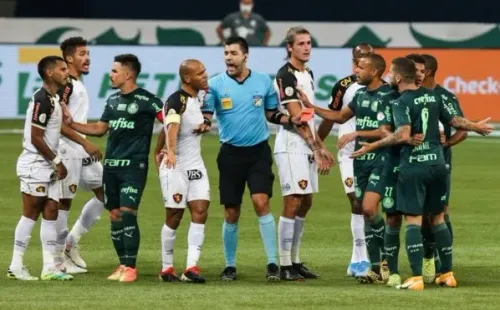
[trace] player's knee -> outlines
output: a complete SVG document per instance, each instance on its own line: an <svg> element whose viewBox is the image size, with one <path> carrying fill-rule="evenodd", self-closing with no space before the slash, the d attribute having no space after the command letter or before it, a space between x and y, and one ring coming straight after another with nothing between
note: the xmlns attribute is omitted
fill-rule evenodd
<svg viewBox="0 0 500 310"><path fill-rule="evenodd" d="M54 201L55 200L48 199L44 206L43 215L44 219L49 220L57 220L58 214L58 202Z"/></svg>
<svg viewBox="0 0 500 310"><path fill-rule="evenodd" d="M300 207L302 203L302 195L289 195L284 197L284 205L283 216L289 218L295 218Z"/></svg>
<svg viewBox="0 0 500 310"><path fill-rule="evenodd" d="M355 214L362 215L363 213L362 202L354 197L351 201L351 209L353 214Z"/></svg>
<svg viewBox="0 0 500 310"><path fill-rule="evenodd" d="M240 217L240 206L229 205L225 205L225 221L230 224L234 224L238 222Z"/></svg>
<svg viewBox="0 0 500 310"><path fill-rule="evenodd" d="M443 212L436 215L433 215L431 218L431 222L433 226L436 226L441 224L444 223L445 213Z"/></svg>
<svg viewBox="0 0 500 310"><path fill-rule="evenodd" d="M398 228L396 227L401 227L402 223L402 216L398 214L399 215L389 215L388 213L387 217L387 221L386 222L389 227Z"/></svg>
<svg viewBox="0 0 500 310"><path fill-rule="evenodd" d="M114 209L110 211L109 215L110 221L119 221L121 220L120 209Z"/></svg>
<svg viewBox="0 0 500 310"><path fill-rule="evenodd" d="M269 201L269 197L265 194L255 194L251 196L255 211L259 217L267 214L270 212Z"/></svg>
<svg viewBox="0 0 500 310"><path fill-rule="evenodd" d="M195 210L195 212L192 212L191 217L193 218L190 220L194 223L201 224L205 224L208 217L208 208L200 210Z"/></svg>
<svg viewBox="0 0 500 310"><path fill-rule="evenodd" d="M100 188L92 189L92 192L93 190L95 196L99 201L104 203L104 192L102 187L98 187Z"/></svg>
<svg viewBox="0 0 500 310"><path fill-rule="evenodd" d="M60 209L58 210L66 210L66 211L70 210L71 204L72 199L60 199L58 208Z"/></svg>
<svg viewBox="0 0 500 310"><path fill-rule="evenodd" d="M174 230L177 229L180 224L180 222L182 219L184 211L184 209L179 209L167 208L166 225Z"/></svg>

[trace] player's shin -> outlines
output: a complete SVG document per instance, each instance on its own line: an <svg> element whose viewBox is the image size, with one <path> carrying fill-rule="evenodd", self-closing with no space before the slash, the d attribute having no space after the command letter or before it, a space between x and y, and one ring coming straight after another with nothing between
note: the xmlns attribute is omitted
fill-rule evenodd
<svg viewBox="0 0 500 310"><path fill-rule="evenodd" d="M259 223L260 231L262 239L268 260L268 264L277 264L277 257L278 255L277 250L276 227L274 218L272 214L268 213L266 215L259 217Z"/></svg>
<svg viewBox="0 0 500 310"><path fill-rule="evenodd" d="M31 236L31 234L35 221L31 219L24 216L22 216L18 223L15 230L14 247L11 264L9 270L19 270L23 268L23 257L28 246Z"/></svg>
<svg viewBox="0 0 500 310"><path fill-rule="evenodd" d="M453 231L452 226L448 212L446 211L445 215L444 216L444 220L447 226L450 233L452 244L453 242Z"/></svg>
<svg viewBox="0 0 500 310"><path fill-rule="evenodd" d="M120 214L122 219L123 225L123 237L125 248L125 255L126 257L125 262L125 266L135 269L136 265L136 261L140 243L140 232L137 220L137 216L135 211L127 209L128 210L122 210Z"/></svg>
<svg viewBox="0 0 500 310"><path fill-rule="evenodd" d="M188 251L186 269L188 270L193 267L197 266L201 254L201 250L204 242L205 234L204 232L205 228L205 224L191 222L188 233Z"/></svg>
<svg viewBox="0 0 500 310"><path fill-rule="evenodd" d="M368 256L366 244L365 227L365 222L361 206L354 198L349 197L352 205L351 210L351 229L353 240L353 252L351 260L351 263L368 262Z"/></svg>
<svg viewBox="0 0 500 310"><path fill-rule="evenodd" d="M94 197L85 204L82 210L81 214L79 218L71 230L68 236L67 241L67 247L73 247L78 245L81 237L98 221L104 209L104 203L100 201L95 197Z"/></svg>
<svg viewBox="0 0 500 310"><path fill-rule="evenodd" d="M222 232L223 246L224 254L226 265L226 267L236 267L236 254L238 239L238 223L229 223L225 220L222 227Z"/></svg>
<svg viewBox="0 0 500 310"><path fill-rule="evenodd" d="M393 226L387 225L385 230L384 239L384 249L390 274L399 274L398 267L398 262L400 246L400 226Z"/></svg>
<svg viewBox="0 0 500 310"><path fill-rule="evenodd" d="M292 219L281 216L279 221L278 230L279 246L280 266L292 266L291 256L291 252L293 241L294 231L295 219Z"/></svg>
<svg viewBox="0 0 500 310"><path fill-rule="evenodd" d="M58 216L56 221L57 237L57 246L56 263L62 266L64 258L64 253L65 245L68 234L68 228L67 226L69 214L69 209L62 209L61 207L69 206L70 200L66 203L62 204L60 203L58 212Z"/></svg>
<svg viewBox="0 0 500 310"><path fill-rule="evenodd" d="M441 222L433 227L433 232L436 240L436 244L441 262L441 266L440 271L443 274L447 273L452 271L452 238L449 230L445 222Z"/></svg>
<svg viewBox="0 0 500 310"><path fill-rule="evenodd" d="M300 256L300 250L301 240L304 233L304 224L305 218L297 216L295 218L293 238L291 252L291 259L293 264L299 264L301 263Z"/></svg>
<svg viewBox="0 0 500 310"><path fill-rule="evenodd" d="M406 229L406 244L407 254L412 272L414 277L417 276L422 276L423 247L422 241L421 226L414 224L407 224Z"/></svg>
<svg viewBox="0 0 500 310"><path fill-rule="evenodd" d="M124 266L126 262L125 259L126 254L125 253L125 247L123 233L123 224L122 220L118 218L119 219L112 219L111 222L111 239L117 255L119 259L120 265Z"/></svg>
<svg viewBox="0 0 500 310"><path fill-rule="evenodd" d="M162 257L162 270L167 270L173 266L174 254L174 246L176 238L176 230L171 228L165 224L164 224L162 228L161 235Z"/></svg>
<svg viewBox="0 0 500 310"><path fill-rule="evenodd" d="M40 236L42 245L43 259L43 272L53 271L56 267L57 243L57 232L56 221L52 220L42 219L41 227L40 232Z"/></svg>

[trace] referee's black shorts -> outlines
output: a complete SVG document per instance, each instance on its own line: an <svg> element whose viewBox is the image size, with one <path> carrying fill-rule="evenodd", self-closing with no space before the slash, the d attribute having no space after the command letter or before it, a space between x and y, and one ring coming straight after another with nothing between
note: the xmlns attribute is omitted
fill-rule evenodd
<svg viewBox="0 0 500 310"><path fill-rule="evenodd" d="M271 149L267 140L254 146L246 147L239 147L226 144L222 144L217 159L219 174L219 187L220 201L222 205L241 205L246 182L251 195L261 193L266 194L271 198L273 189L274 175L272 171L272 167L273 161Z"/></svg>

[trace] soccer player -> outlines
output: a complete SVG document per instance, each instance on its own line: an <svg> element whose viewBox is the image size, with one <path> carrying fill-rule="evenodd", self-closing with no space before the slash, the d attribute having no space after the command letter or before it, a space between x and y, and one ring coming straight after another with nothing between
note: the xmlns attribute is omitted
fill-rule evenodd
<svg viewBox="0 0 500 310"><path fill-rule="evenodd" d="M301 242L304 231L304 223L306 215L312 206L313 194L318 192L318 171L323 174L327 174L333 163L333 158L317 135L313 117L307 123L300 127L287 125L280 126L276 136L274 152L280 180L284 205L278 228L280 263L280 276L282 280L315 279L320 277L308 269L302 262L299 255ZM310 33L307 29L300 27L293 27L288 30L286 37L288 62L278 70L275 81L275 89L279 92L280 108L284 114L296 117L301 115L303 97L314 98L313 85L314 81L312 72L306 65L310 58L312 46Z"/></svg>
<svg viewBox="0 0 500 310"><path fill-rule="evenodd" d="M471 122L461 117L451 115L448 108L434 92L415 85L416 72L415 63L409 59L402 57L392 60L391 73L391 84L398 89L402 96L393 103L393 108L396 131L392 134L382 139L372 143L364 143L363 147L353 153L353 157L363 156L379 148L397 144L405 143L410 140L411 133L419 133L423 135L422 145L416 146L403 144L401 152L401 162L398 182L397 186L398 210L405 215L406 227L406 244L408 256L413 275L397 288L413 290L424 290L422 275L423 250L421 228L423 215L430 215L432 219L433 231L442 263L442 273L435 283L448 287L456 287L457 283L452 272L452 245L451 236L444 221L444 202L446 195L446 179L447 171L440 141L439 120L454 127L484 135L490 134L493 128L488 122L489 118L477 123Z"/></svg>
<svg viewBox="0 0 500 310"><path fill-rule="evenodd" d="M425 66L426 72L423 86L434 91L441 99L448 108L450 112L463 118L464 114L455 95L437 83L435 79L438 67L438 62L432 55L424 54L422 56L425 61ZM449 230L453 243L453 231L448 212L449 199L451 190L452 153L451 147L456 145L467 139L467 131L458 129L452 134L451 126L446 123L442 123L445 139L443 146L444 157L448 173L446 179L447 190L444 220ZM435 247L432 239L430 240L424 240L424 281L432 283L436 272L440 275L439 256L435 254Z"/></svg>
<svg viewBox="0 0 500 310"><path fill-rule="evenodd" d="M79 252L78 244L81 236L87 232L99 218L104 208L104 196L102 186L102 164L94 158L88 156L82 147L65 137L60 140L59 155L68 170L68 175L62 182L62 194L59 202L58 227L59 234L58 239L60 251L65 253L64 267L68 273L87 273L86 264ZM86 88L82 82L82 75L89 74L90 58L86 40L81 37L71 37L62 42L60 48L68 67L70 78L61 95L61 102L65 104L74 121L86 124L89 110L89 99ZM80 216L68 236L67 224L70 207L79 186L94 191L95 197L88 201L83 208Z"/></svg>
<svg viewBox="0 0 500 310"><path fill-rule="evenodd" d="M61 123L63 114L57 93L58 89L65 86L68 76L68 70L64 59L58 56L48 56L41 59L38 65L38 72L43 81L43 86L35 92L29 104L24 128L23 145L23 151L17 162L17 174L20 179L23 207L23 214L17 225L15 232L14 250L11 263L7 273L8 278L20 280L38 280L38 278L31 275L23 263L23 257L28 245L33 227L41 212L42 218L40 235L43 254L43 267L41 275L41 280L73 280L72 276L61 271L57 266L57 233L56 222L58 215L58 202L60 195L60 181L67 176L67 170L57 153L61 133L78 143L86 146L85 150L89 149L89 144L76 133ZM98 156L98 150L94 149L88 153L93 156Z"/></svg>
<svg viewBox="0 0 500 310"><path fill-rule="evenodd" d="M277 97L270 78L268 74L249 70L247 66L249 51L247 41L240 37L231 37L224 42L224 57L227 71L209 79L209 89L202 108L205 117L210 119L215 111L218 120L220 140L222 144L217 159L219 174L219 186L220 202L225 208L225 218L222 228L223 247L226 266L221 275L221 280L227 281L236 280L236 256L238 237L238 225L241 209L242 197L247 183L255 211L258 217L261 235L267 256L267 280L272 281L279 280L279 269L277 265L277 250L275 221L270 210L269 200L272 196L274 177L272 170L272 153L268 143L269 133L266 120L275 124L285 124L300 123L299 119L292 119L277 110Z"/></svg>
<svg viewBox="0 0 500 310"><path fill-rule="evenodd" d="M136 260L139 248L140 234L137 218L137 213L147 178L148 166L148 159L155 117L163 123L162 101L151 93L137 85L137 78L141 70L141 64L136 56L131 54L123 54L115 57L110 77L112 87L121 90L108 97L101 119L97 123L86 124L73 122L70 116L66 115L68 124L77 131L85 135L102 137L109 131L104 162L103 180L105 207L110 212L111 228L111 238L120 262L119 266L107 279L122 282L132 282L137 279Z"/></svg>
<svg viewBox="0 0 500 310"><path fill-rule="evenodd" d="M199 60L190 59L183 62L180 66L179 73L182 82L181 89L175 92L168 98L164 107L164 129L166 133L166 141L167 146L166 155L159 167L159 174L162 192L166 210L166 220L161 232L162 250L162 269L159 277L164 281L170 282L179 281L173 266L174 246L176 238L176 232L184 213L185 207L189 208L191 215L191 221L188 234L188 245L187 266L181 277L182 282L205 283L205 278L200 275L198 263L205 236L205 224L207 219L210 200L210 190L207 172L201 154L201 134L210 130L211 121L203 116L201 110L202 103L199 98L199 92L208 89L208 78L205 67ZM159 140L155 150L162 150L165 140Z"/></svg>
<svg viewBox="0 0 500 310"><path fill-rule="evenodd" d="M339 165L341 178L343 182L343 186L351 206L351 229L353 240L353 246L351 258L347 271L347 275L351 276L355 275L357 268L360 264L369 264L365 241L365 225L361 205L355 203L356 199L354 191L354 183L353 160L349 155L354 151L355 145L354 141L351 141L338 151L337 157ZM355 73L359 60L364 56L374 52L373 48L368 44L361 44L352 49L352 54L353 74L346 77L338 81L332 88L330 103L328 107L332 110L338 111L347 106L351 101L356 91L364 86L356 82L357 79ZM343 124L339 124L338 138L356 131L356 118L353 117ZM322 141L328 136L335 122L323 119L318 128L318 135Z"/></svg>
<svg viewBox="0 0 500 310"><path fill-rule="evenodd" d="M356 204L361 205L366 221L365 229L366 243L371 264L371 271L369 264L359 263L355 276L363 283L371 282L384 283L388 275L388 270L385 262L381 262L381 255L383 251L383 244L385 225L384 219L378 212L378 204L383 193L383 184L380 180L385 161L384 154L379 151L375 151L354 160L354 173ZM327 110L313 105L309 102L304 105L312 107L318 115L325 119L339 123L344 123L352 117L356 116L356 132L344 135L339 142L340 149L351 141L356 141L355 150L359 149L362 142L380 139L383 133L379 130L377 115L381 97L388 93L391 89L382 79L382 75L385 70L385 60L379 54L369 54L361 58L356 69L357 82L367 87L357 90L349 105L338 111Z"/></svg>
<svg viewBox="0 0 500 310"><path fill-rule="evenodd" d="M422 84L424 81L426 74L426 62L422 55L416 54L410 54L405 57L411 60L415 63L416 71L416 76L415 85L418 87L422 86Z"/></svg>

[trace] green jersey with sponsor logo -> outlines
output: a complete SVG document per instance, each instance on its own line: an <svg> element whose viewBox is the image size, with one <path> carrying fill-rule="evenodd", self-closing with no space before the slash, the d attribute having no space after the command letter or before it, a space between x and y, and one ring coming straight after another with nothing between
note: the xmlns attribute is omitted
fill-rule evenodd
<svg viewBox="0 0 500 310"><path fill-rule="evenodd" d="M415 90L407 90L402 92L400 97L393 104L393 112L396 129L405 126L410 126L411 130L411 135L420 134L424 134L424 139L421 145L413 147L407 144L402 145L401 158L401 167L416 165L436 165L445 164L444 156L442 147L440 143L439 122L445 123L449 123L453 117L448 108L442 101L440 96L433 91L421 87Z"/></svg>
<svg viewBox="0 0 500 310"><path fill-rule="evenodd" d="M448 110L451 114L463 117L464 115L459 103L455 95L446 89L439 85L435 85L434 91L437 95L441 97L441 99L446 106ZM452 156L452 152L450 147L443 148L444 156L447 165L451 166ZM443 123L444 131L447 140L452 136L452 127L447 123Z"/></svg>
<svg viewBox="0 0 500 310"><path fill-rule="evenodd" d="M392 90L381 98L381 103L378 108L378 112L377 119L380 126L387 125L385 126L390 126L393 131L395 130L394 115L392 109L393 109L392 105L400 96L399 92ZM389 147L385 150L386 158L390 163L392 167L399 167L400 161L400 156L401 148L398 144L394 146Z"/></svg>
<svg viewBox="0 0 500 310"><path fill-rule="evenodd" d="M105 108L100 120L109 124L109 136L107 142L105 159L104 160L104 167L133 167L140 166L144 167L147 165L154 122L155 118L162 114L163 103L159 98L142 88L138 88L132 92L127 94L116 93L110 96L107 100Z"/></svg>
<svg viewBox="0 0 500 310"><path fill-rule="evenodd" d="M347 106L353 111L356 118L356 131L369 131L378 129L379 126L377 118L378 113L381 102L381 98L392 90L389 85L385 84L374 90L368 90L365 88L359 89L355 94L352 100ZM368 153L356 159L356 161L370 162L376 159L383 150L377 150L370 153ZM355 151L361 148L360 142L373 142L373 140L357 137L355 144Z"/></svg>

